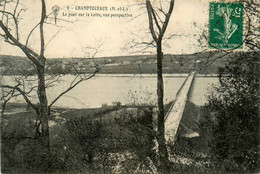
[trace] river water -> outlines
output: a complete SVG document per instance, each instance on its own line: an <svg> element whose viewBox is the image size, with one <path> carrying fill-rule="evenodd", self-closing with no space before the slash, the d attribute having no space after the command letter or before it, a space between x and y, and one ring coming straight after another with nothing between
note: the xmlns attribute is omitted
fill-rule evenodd
<svg viewBox="0 0 260 174"><path fill-rule="evenodd" d="M57 101L54 106L70 108L93 108L100 107L106 104L111 105L115 102L119 102L122 104L136 104L149 103L154 104L156 101L156 75L145 74L143 75L123 74L119 74L107 75L99 74L91 79L83 82L77 86L72 90ZM209 92L208 88L213 84L218 84L218 80L217 77L202 77L200 76L195 78L193 89L191 95L190 101L198 105L203 105L207 102L205 95L207 95ZM165 103L174 100L176 94L188 74L164 74L164 81L165 95L164 99ZM70 83L76 77L72 75L65 75L62 79L62 81L56 85L47 89L47 92L49 103L55 99L58 95L69 87ZM13 102L24 102L23 98L20 97L11 101ZM5 83L11 80L7 77L5 77ZM38 100L33 99L35 103Z"/></svg>

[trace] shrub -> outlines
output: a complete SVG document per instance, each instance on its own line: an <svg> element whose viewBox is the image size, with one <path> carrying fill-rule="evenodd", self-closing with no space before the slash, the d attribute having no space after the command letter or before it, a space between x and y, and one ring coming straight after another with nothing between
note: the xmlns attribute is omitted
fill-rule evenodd
<svg viewBox="0 0 260 174"><path fill-rule="evenodd" d="M220 170L232 172L246 172L254 170L257 165L257 161L258 151L257 153L258 140L259 106L259 56L255 53L246 54L241 53L239 57L228 62L224 69L220 69L220 74L219 78L220 82L220 87L214 87L214 91L209 97L209 108L213 114L214 119L211 119L209 126L212 132L210 141L212 145L211 151L214 156L214 160L220 165Z"/></svg>
<svg viewBox="0 0 260 174"><path fill-rule="evenodd" d="M58 156L59 156L60 161L64 161L64 171L71 172L85 172L98 173L106 171L116 172L117 171L128 173L129 172L134 172L140 163L150 165L150 161L147 159L154 159L155 157L153 150L154 145L153 143L154 135L143 126L146 126L152 129L152 109L143 108L141 109L127 109L116 112L113 114L118 114L114 122L105 122L101 120L90 120L84 117L76 117L67 121L63 126L63 128L59 136L60 140L56 144L56 149L61 149Z"/></svg>

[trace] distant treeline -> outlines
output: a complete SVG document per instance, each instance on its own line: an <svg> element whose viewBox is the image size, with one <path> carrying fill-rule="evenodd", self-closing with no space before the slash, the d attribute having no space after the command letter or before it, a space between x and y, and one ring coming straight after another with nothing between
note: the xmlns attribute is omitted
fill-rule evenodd
<svg viewBox="0 0 260 174"><path fill-rule="evenodd" d="M92 73L95 69L96 66L102 67L100 73L114 74L121 73L156 73L157 69L156 64L156 55L135 55L133 56L126 56L94 58L48 58L46 62L46 74L65 74L88 73ZM223 67L225 64L225 60L236 57L236 53L229 54L221 52L200 52L200 53L180 55L165 55L163 61L163 69L164 73L188 73L195 70L200 73L217 73L219 67ZM25 74L28 75L36 75L36 70L32 63L24 57L11 56L7 55L0 55L0 66L1 74L8 75L16 74L17 75Z"/></svg>

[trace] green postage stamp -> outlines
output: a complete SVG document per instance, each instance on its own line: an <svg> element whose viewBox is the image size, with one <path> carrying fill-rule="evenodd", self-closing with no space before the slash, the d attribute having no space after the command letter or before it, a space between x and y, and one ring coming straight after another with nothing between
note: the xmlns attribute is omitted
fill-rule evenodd
<svg viewBox="0 0 260 174"><path fill-rule="evenodd" d="M242 49L243 47L243 5L239 3L224 3L212 2L210 3L209 12L209 48L216 49L232 49L237 48Z"/></svg>

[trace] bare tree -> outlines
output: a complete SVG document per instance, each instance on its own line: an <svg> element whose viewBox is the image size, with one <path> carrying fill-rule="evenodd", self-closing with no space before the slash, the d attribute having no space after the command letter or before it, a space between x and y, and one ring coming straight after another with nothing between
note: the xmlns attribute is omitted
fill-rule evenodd
<svg viewBox="0 0 260 174"><path fill-rule="evenodd" d="M163 1L161 0L146 0L145 3L142 2L138 4L142 9L144 8L148 16L149 28L148 37L143 37L133 33L134 39L129 41L124 48L131 51L131 53L154 53L153 49L156 50L156 58L149 56L142 60L139 66L139 72L141 72L141 65L147 61L151 59L156 59L157 67L157 95L158 115L157 130L155 136L157 140L158 144L159 161L158 165L161 172L168 172L169 168L168 154L166 146L165 137L165 128L164 121L165 117L164 102L164 94L163 75L162 77L163 69L163 64L162 62L164 57L163 50L163 46L169 47L166 42L170 40L174 37L180 35L173 34L165 35L173 10L174 6L174 0ZM143 15L145 13L142 13L135 18L137 18ZM134 51L130 50L134 49Z"/></svg>
<svg viewBox="0 0 260 174"><path fill-rule="evenodd" d="M156 52L157 58L157 96L158 112L158 116L157 135L158 133L157 139L159 147L159 159L160 163L159 165L162 172L167 172L169 167L168 160L168 154L166 146L165 137L165 132L164 117L165 119L164 102L163 100L164 96L164 89L162 72L163 66L162 68L163 53L162 44L163 38L165 33L172 13L174 6L174 0L170 0L170 2L158 1L156 1L146 0L146 7L148 16L150 33L151 33L154 43L155 44L157 53ZM165 10L165 7L168 7L168 10Z"/></svg>
<svg viewBox="0 0 260 174"><path fill-rule="evenodd" d="M46 150L50 151L49 128L48 120L49 121L51 107L65 94L77 86L78 84L95 76L95 74L99 71L101 67L95 63L93 73L89 75L83 74L77 71L76 67L73 67L76 73L75 77L68 88L56 97L53 101L49 102L47 96L46 88L54 83L54 79L52 75L50 78L46 76L46 62L45 51L47 46L49 42L45 42L45 35L44 28L45 24L51 24L47 21L49 17L46 13L46 5L45 0L41 0L41 8L40 21L32 28L27 37L23 42L21 38L20 33L21 29L19 23L21 20L20 16L24 9L20 7L21 5L19 0L15 1L4 0L0 2L1 7L0 12L1 16L0 17L0 36L8 43L14 46L19 48L26 56L27 60L31 63L35 70L36 74L35 81L38 83L30 88L31 89L22 88L23 83L19 80L17 80L15 85L5 83L0 86L5 89L9 89L5 97L5 101L7 102L11 96L17 95L21 95L29 106L34 110L37 115L38 123L37 121L36 131L38 134L37 138L41 139ZM28 43L32 35L36 31L37 27L39 29L40 47L39 51L30 47ZM30 92L34 89L36 89L38 103L33 102L30 97ZM9 6L14 7L15 8L7 8L9 4ZM55 23L57 23L57 19L55 15ZM24 78L23 80L28 80L28 78ZM59 78L59 75L54 76ZM29 77L24 75L23 75L23 77Z"/></svg>

